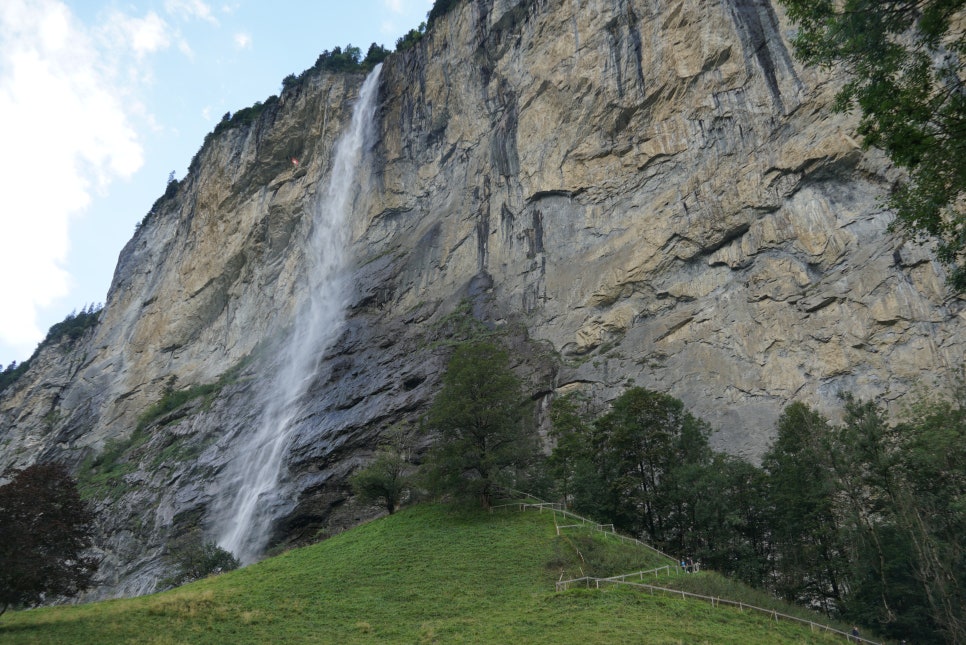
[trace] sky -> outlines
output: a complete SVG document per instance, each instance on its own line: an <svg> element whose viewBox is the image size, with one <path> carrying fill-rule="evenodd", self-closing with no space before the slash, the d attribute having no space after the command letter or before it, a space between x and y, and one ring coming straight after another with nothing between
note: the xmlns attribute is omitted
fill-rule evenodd
<svg viewBox="0 0 966 645"><path fill-rule="evenodd" d="M425 20L433 0L62 0L0 0L0 196L0 368L27 359L53 324L90 305L104 303L119 253L146 212L164 191L170 174L182 180L191 159L224 113L244 108L280 92L283 77L310 68L323 50L353 44L365 52L373 41L392 49L398 37Z"/></svg>

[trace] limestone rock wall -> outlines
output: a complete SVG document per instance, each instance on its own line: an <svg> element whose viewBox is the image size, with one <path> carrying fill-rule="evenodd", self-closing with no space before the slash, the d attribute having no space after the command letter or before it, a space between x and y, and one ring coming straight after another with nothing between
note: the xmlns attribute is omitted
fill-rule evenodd
<svg viewBox="0 0 966 645"><path fill-rule="evenodd" d="M352 221L353 297L344 334L327 353L297 423L274 541L293 542L351 525L373 511L348 504L345 477L366 458L385 429L417 419L437 389L455 311L465 306L490 326L504 328L534 399L545 405L554 394L579 388L605 403L632 383L670 392L715 427L714 445L754 459L765 449L781 408L798 399L835 416L842 391L896 403L919 384L942 387L960 367L965 346L962 301L946 292L943 273L929 249L887 233L890 216L879 201L897 175L880 155L859 148L852 118L829 112L835 80L795 64L788 46L789 27L779 9L764 0L468 0L435 23L415 48L388 58L380 78L379 134L361 178ZM273 374L273 343L283 335L302 294L303 243L336 140L362 81L361 76L322 74L290 89L250 127L230 129L207 144L174 198L163 202L124 249L99 326L72 346L51 347L20 382L0 397L0 466L59 456L79 465L110 440L124 440L165 389L222 381L217 392L151 424L134 447L121 486L100 501L109 568L103 594L147 591L164 572L163 552L172 535L191 527L210 528L218 477L257 416L259 383Z"/></svg>

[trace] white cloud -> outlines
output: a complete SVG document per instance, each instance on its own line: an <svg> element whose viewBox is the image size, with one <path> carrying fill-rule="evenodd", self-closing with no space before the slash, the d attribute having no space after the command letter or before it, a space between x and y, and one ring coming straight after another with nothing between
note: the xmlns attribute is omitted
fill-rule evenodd
<svg viewBox="0 0 966 645"><path fill-rule="evenodd" d="M384 0L384 3L387 9L394 13L399 14L404 13L404 4L403 0Z"/></svg>
<svg viewBox="0 0 966 645"><path fill-rule="evenodd" d="M143 18L133 17L115 10L110 15L102 30L104 37L116 47L122 42L134 53L138 60L142 60L145 55L166 49L170 46L171 39L168 33L168 26L163 19L154 12L150 12Z"/></svg>
<svg viewBox="0 0 966 645"><path fill-rule="evenodd" d="M54 0L3 0L0 4L0 139L4 148L0 160L0 192L5 198L0 218L0 237L5 243L0 259L0 302L4 303L0 324L0 340L28 351L43 335L37 324L36 311L69 293L70 277L63 268L68 250L68 230L71 219L82 213L91 201L92 191L103 191L114 179L130 177L143 163L143 152L129 117L139 106L119 87L123 74L111 62L124 59L119 52L105 52L62 2ZM126 37L115 46L139 56L166 46L157 22L149 16L111 24Z"/></svg>
<svg viewBox="0 0 966 645"><path fill-rule="evenodd" d="M201 0L166 0L165 5L165 10L170 14L184 20L200 19L208 22L214 25L219 25L218 21L209 5Z"/></svg>
<svg viewBox="0 0 966 645"><path fill-rule="evenodd" d="M178 48L184 55L190 59L194 59L194 52L187 41L183 38L178 37Z"/></svg>
<svg viewBox="0 0 966 645"><path fill-rule="evenodd" d="M234 41L237 48L242 49L247 49L251 48L252 44L252 39L250 35L244 32L239 32L234 35Z"/></svg>

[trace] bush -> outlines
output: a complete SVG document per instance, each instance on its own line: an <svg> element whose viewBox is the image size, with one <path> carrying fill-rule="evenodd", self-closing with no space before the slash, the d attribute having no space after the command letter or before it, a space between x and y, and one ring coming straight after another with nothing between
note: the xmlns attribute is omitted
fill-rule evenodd
<svg viewBox="0 0 966 645"><path fill-rule="evenodd" d="M406 451L399 446L380 449L373 461L369 465L355 473L350 479L350 486L363 503L377 503L387 510L389 514L393 514L410 494L411 485L409 473L411 467L406 457Z"/></svg>
<svg viewBox="0 0 966 645"><path fill-rule="evenodd" d="M175 574L161 583L164 587L178 586L213 575L237 569L240 565L239 561L232 553L212 542L200 540L197 532L191 532L189 536L175 545L172 550L171 556L174 560Z"/></svg>
<svg viewBox="0 0 966 645"><path fill-rule="evenodd" d="M177 391L165 391L160 400L150 406L139 416L136 431L140 432L152 422L160 417L181 407L192 400L216 393L221 387L217 384L204 384Z"/></svg>

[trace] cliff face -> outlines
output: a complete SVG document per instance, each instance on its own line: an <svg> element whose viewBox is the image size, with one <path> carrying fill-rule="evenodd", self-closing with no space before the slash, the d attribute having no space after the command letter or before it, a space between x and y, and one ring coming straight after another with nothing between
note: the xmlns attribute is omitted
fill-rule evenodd
<svg viewBox="0 0 966 645"><path fill-rule="evenodd" d="M438 21L414 49L389 57L381 73L376 142L367 150L351 219L352 297L342 335L326 353L300 410L276 507L275 543L303 539L358 522L367 511L346 503L345 476L368 456L382 431L417 418L436 392L454 311L465 307L488 324L505 328L535 400L578 388L605 402L633 383L675 395L716 428L715 447L752 457L762 454L782 406L799 399L834 415L840 392L895 401L920 383L943 385L960 365L965 345L962 302L945 292L943 273L928 250L887 233L890 216L879 204L895 174L878 154L861 150L853 138L854 120L828 110L835 84L791 60L784 17L765 0L471 0ZM208 143L174 197L163 201L122 252L100 324L72 346L48 347L0 401L0 467L62 457L83 470L106 444L123 454L119 474L98 495L106 560L102 594L147 592L164 573L164 544L193 526L211 531L223 474L259 417L259 393L278 368L276 347L304 296L305 240L330 168L333 143L346 125L362 76L323 74L290 88L252 126L230 129ZM169 389L216 383L202 396L134 431L140 416Z"/></svg>

